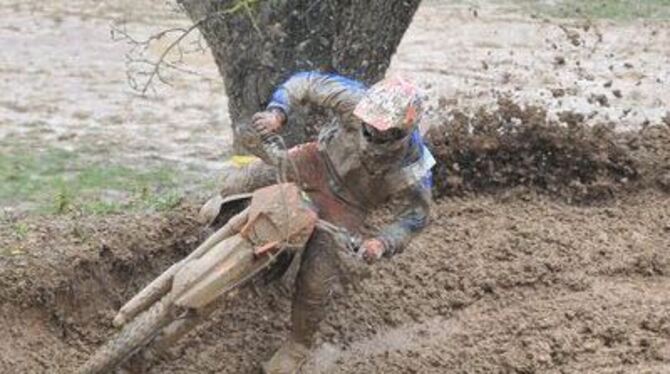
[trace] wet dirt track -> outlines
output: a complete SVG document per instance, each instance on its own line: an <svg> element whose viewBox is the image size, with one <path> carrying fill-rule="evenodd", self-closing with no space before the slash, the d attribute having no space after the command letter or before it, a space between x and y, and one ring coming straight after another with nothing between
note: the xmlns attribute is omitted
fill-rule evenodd
<svg viewBox="0 0 670 374"><path fill-rule="evenodd" d="M574 45L559 26L484 10L475 18L467 7L449 7L429 2L421 8L391 70L416 75L444 103L464 108L495 100L502 90L512 92L516 99L543 102L552 113L568 110L585 113L583 123L612 120L623 130L637 128L647 120L662 137L641 137L624 148L642 172L642 182L582 205L533 186L499 187L484 194L467 192L451 193L437 202L432 226L404 253L375 267L372 275L346 296L338 294L320 333L313 359L305 366L305 373L493 373L670 373L670 195L657 185L656 170L669 166L668 129L661 119L668 107L667 27L601 24L598 29L612 49L645 43L648 55L602 56ZM27 222L28 234L19 235L7 226L0 229L0 337L0 372L69 373L112 333L111 318L115 310L147 281L197 244L199 228L193 219L194 207L186 206L169 214L114 216L106 218L66 217L57 221L39 218ZM213 134L225 127L224 119L207 117L220 105L220 90L197 91L198 81L188 81L174 90L199 93L178 99L204 106L194 111L182 110L171 99L147 100L126 93L121 50L116 64L113 51L101 61L84 54L77 63L92 61L88 77L72 77L65 62L60 68L47 68L64 50L43 61L23 54L1 62L4 85L12 74L26 81L25 97L3 91L0 102L1 139L72 147L98 140L115 157L151 162L157 156L188 163L199 158L217 160L222 144ZM251 373L279 346L288 329L289 297L275 287L247 291L174 349L171 357L151 367L150 373ZM33 11L3 7L23 29L2 28L2 41L15 46L50 22L52 9ZM50 89L36 89L51 79L77 86L79 81L94 82L103 74L98 69L111 70L100 91L87 90L83 97L64 99ZM57 31L90 26L92 36L109 24L94 14L86 17L76 13L53 25ZM47 75L38 81L15 69L17 58L34 60ZM472 27L469 38L437 37L438 28L445 23ZM537 35L528 30L544 30L551 43L529 38L520 46L515 35ZM92 106L90 116L74 114L78 102L100 102ZM111 130L106 128L115 122L100 116L130 113ZM147 125L168 135L147 149L157 133L147 130ZM87 40L102 49L109 47L102 35ZM608 95L608 107L589 99L598 94ZM592 31L580 34L588 46L598 38ZM567 66L554 66L558 54L568 60ZM610 92L619 86L625 95L620 99ZM141 17L135 21L141 29L150 21ZM565 96L556 96L550 89L564 89ZM571 64L572 58L582 61L583 69ZM616 69L603 68L603 59L609 61ZM118 101L94 95L119 95ZM44 103L46 112L28 106ZM638 111L619 118L629 107ZM28 28L30 16L35 19L35 29ZM33 127L25 123L50 119ZM489 35L490 28L507 31ZM487 53L486 66L479 59ZM443 53L458 48L462 53ZM612 89L603 85L613 79ZM203 134L194 138L183 134Z"/></svg>
<svg viewBox="0 0 670 374"><path fill-rule="evenodd" d="M603 373L632 372L665 373L670 367L670 252L670 197L654 190L637 193L597 207L574 206L524 189L513 196L502 194L469 198L446 198L437 203L435 224L403 254L374 268L374 274L346 297L337 296L322 330L313 360L308 363L305 373L416 372L590 372ZM2 258L2 334L12 338L3 341L2 372L69 372L112 332L110 321L114 311L140 285L195 243L197 228L186 209L169 217L137 223L142 217L107 222L104 232L87 223L39 224L43 228L23 242L31 256ZM288 300L275 286L255 292L247 291L173 351L174 357L153 367L151 373L250 372L279 345L287 328ZM64 234L59 240L50 239L51 229ZM89 238L81 244L75 239L82 233Z"/></svg>

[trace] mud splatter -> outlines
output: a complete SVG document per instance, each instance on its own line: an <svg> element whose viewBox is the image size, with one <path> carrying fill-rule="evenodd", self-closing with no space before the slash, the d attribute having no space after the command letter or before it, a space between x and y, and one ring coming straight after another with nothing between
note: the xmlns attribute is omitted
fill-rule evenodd
<svg viewBox="0 0 670 374"><path fill-rule="evenodd" d="M668 143L670 131L663 125L651 126L644 131L618 132L608 125L590 126L586 125L583 117L568 112L562 115L563 122L549 120L545 109L535 106L522 106L502 97L496 110L480 109L473 113L454 111L443 114L444 122L428 131L427 137L439 162L435 170L438 195L521 186L538 187L548 192L563 195L572 200L584 202L611 198L615 190L629 190L634 183L652 185L666 167L661 166L670 154ZM653 157L644 154L654 152Z"/></svg>

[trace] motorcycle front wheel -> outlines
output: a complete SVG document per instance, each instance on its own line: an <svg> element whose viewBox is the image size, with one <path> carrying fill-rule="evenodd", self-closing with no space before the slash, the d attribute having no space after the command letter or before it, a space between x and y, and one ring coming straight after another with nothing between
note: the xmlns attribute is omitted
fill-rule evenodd
<svg viewBox="0 0 670 374"><path fill-rule="evenodd" d="M97 350L79 370L79 374L92 374L109 373L128 358L149 344L157 333L164 327L174 321L176 317L171 304L162 300L139 315L129 323L113 338Z"/></svg>

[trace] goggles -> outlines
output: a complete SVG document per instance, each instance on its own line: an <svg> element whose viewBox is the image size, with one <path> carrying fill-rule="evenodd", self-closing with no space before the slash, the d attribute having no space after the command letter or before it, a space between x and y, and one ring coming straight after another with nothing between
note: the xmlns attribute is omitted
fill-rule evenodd
<svg viewBox="0 0 670 374"><path fill-rule="evenodd" d="M364 122L363 122L361 127L363 135L368 142L376 144L387 144L399 141L405 138L409 133L409 131L404 130L396 128L392 128L384 131L381 131L370 125Z"/></svg>

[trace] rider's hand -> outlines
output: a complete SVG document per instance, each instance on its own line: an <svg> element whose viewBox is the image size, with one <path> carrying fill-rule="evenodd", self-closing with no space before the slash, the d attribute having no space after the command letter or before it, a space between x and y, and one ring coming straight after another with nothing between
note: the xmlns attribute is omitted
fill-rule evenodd
<svg viewBox="0 0 670 374"><path fill-rule="evenodd" d="M252 118L252 126L261 136L265 136L274 133L281 128L286 120L286 116L282 110L277 108L273 108L266 111L256 113Z"/></svg>
<svg viewBox="0 0 670 374"><path fill-rule="evenodd" d="M384 244L378 239L368 239L363 242L361 246L360 251L364 260L370 264L375 262L382 257L385 250Z"/></svg>

